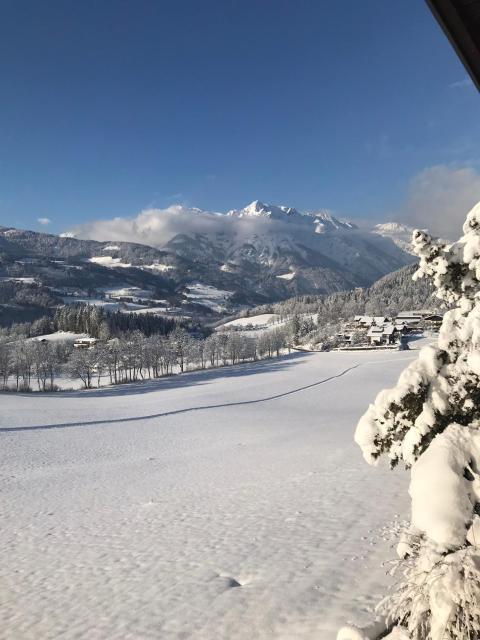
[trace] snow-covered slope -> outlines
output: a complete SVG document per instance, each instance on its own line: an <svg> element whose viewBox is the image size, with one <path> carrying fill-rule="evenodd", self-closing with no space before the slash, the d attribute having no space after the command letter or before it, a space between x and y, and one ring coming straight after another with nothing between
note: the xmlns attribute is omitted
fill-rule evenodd
<svg viewBox="0 0 480 640"><path fill-rule="evenodd" d="M250 326L257 328L263 328L280 323L280 315L273 313L266 313L252 316L239 318L226 322L220 325L216 328L241 328Z"/></svg>
<svg viewBox="0 0 480 640"><path fill-rule="evenodd" d="M400 352L387 354L294 354L277 360L207 371L121 388L59 394L1 395L0 448L2 523L0 577L3 599L0 615L0 635L7 640L95 638L123 639L204 640L227 638L231 640L329 640L344 621L368 622L387 578L381 562L391 557L388 529L397 528L404 512L407 479L402 472L367 468L352 438L353 429L368 400L381 388L391 385L412 355Z"/></svg>
<svg viewBox="0 0 480 640"><path fill-rule="evenodd" d="M336 231L348 231L357 229L358 227L352 223L347 221L341 221L335 217L328 211L320 211L320 212L308 214L314 219L315 233L322 233Z"/></svg>

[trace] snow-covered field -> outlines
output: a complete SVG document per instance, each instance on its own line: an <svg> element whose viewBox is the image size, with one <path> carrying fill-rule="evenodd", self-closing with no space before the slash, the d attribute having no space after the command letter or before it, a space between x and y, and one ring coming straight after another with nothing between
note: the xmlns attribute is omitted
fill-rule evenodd
<svg viewBox="0 0 480 640"><path fill-rule="evenodd" d="M88 258L88 262L94 263L106 267L117 267L130 268L132 265L129 263L122 263L120 258L115 258L111 256L98 256L94 257Z"/></svg>
<svg viewBox="0 0 480 640"><path fill-rule="evenodd" d="M280 315L273 313L268 313L264 314L261 314L254 316L238 318L224 323L217 328L231 328L235 327L238 328L250 326L257 328L264 328L271 325L278 324L280 321Z"/></svg>
<svg viewBox="0 0 480 640"><path fill-rule="evenodd" d="M139 384L64 394L0 395L1 550L0 577L0 637L5 640L86 638L90 640L167 639L329 640L343 622L367 622L387 580L382 562L394 557L388 532L407 515L407 476L400 470L374 469L366 465L352 438L356 421L379 389L392 384L416 352L370 353L296 354L273 360L194 373Z"/></svg>
<svg viewBox="0 0 480 640"><path fill-rule="evenodd" d="M87 333L78 333L61 331L57 331L49 334L44 334L34 337L27 339L30 341L36 341L59 342L72 343L78 340L82 339L86 339L90 337Z"/></svg>

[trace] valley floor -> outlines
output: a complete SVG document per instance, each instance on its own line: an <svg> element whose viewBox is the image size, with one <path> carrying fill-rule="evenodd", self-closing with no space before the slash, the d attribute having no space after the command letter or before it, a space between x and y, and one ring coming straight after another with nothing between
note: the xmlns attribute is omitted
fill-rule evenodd
<svg viewBox="0 0 480 640"><path fill-rule="evenodd" d="M161 639L232 640L329 640L344 621L366 622L373 617L372 610L388 581L381 563L394 557L392 532L408 514L407 477L402 471L368 467L352 439L356 421L376 392L392 383L416 352L362 353L297 353L274 360L195 373L133 385L62 394L0 395L1 550L0 575L0 637L5 640L86 638L93 640Z"/></svg>

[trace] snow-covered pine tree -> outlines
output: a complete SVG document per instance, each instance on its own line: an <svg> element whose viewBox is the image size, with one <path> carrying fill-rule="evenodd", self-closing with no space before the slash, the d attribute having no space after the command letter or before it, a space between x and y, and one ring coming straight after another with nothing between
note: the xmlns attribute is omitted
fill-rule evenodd
<svg viewBox="0 0 480 640"><path fill-rule="evenodd" d="M453 244L434 239L422 230L413 233L413 248L421 263L413 278L431 278L437 294L451 309L445 313L437 344L424 347L416 360L408 366L393 389L382 391L360 420L354 437L368 462L373 465L383 455L388 457L392 467L402 460L411 471L410 493L412 501L411 527L403 535L398 546L402 577L394 592L379 605L390 627L397 628L391 636L421 640L480 640L480 202L468 214L461 239Z"/></svg>

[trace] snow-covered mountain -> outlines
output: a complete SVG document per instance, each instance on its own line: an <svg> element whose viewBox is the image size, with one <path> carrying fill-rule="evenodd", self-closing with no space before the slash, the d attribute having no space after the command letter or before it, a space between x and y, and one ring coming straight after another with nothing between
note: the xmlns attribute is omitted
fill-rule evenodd
<svg viewBox="0 0 480 640"><path fill-rule="evenodd" d="M197 271L202 264L210 283L219 276L242 279L242 286L254 290L258 296L267 294L271 299L285 297L284 290L292 295L317 292L324 293L369 285L383 275L412 261L411 257L390 239L379 234L361 230L354 224L337 218L327 211L308 212L304 213L293 207L272 205L256 200L244 208L230 211L224 216L213 215L207 212L195 215L195 228L184 222L184 231L175 235L165 244L160 237L156 247L194 261ZM198 230L198 215L203 219L204 229Z"/></svg>
<svg viewBox="0 0 480 640"><path fill-rule="evenodd" d="M373 229L373 232L383 237L391 239L394 243L404 251L411 254L411 243L413 228L398 222L388 222L386 223L376 224Z"/></svg>
<svg viewBox="0 0 480 640"><path fill-rule="evenodd" d="M358 227L351 222L347 221L341 221L335 217L328 211L319 211L319 212L308 214L314 219L315 231L317 233L321 233L337 231L346 231L358 229Z"/></svg>
<svg viewBox="0 0 480 640"><path fill-rule="evenodd" d="M244 208L239 210L230 210L226 215L239 218L259 218L257 217L280 220L298 219L303 215L296 209L292 207L271 205L265 204L259 200L255 200Z"/></svg>
<svg viewBox="0 0 480 640"><path fill-rule="evenodd" d="M271 205L256 200L244 208L223 214L188 208L178 205L165 210L149 210L132 219L121 218L67 230L63 237L0 227L0 252L5 258L0 261L0 276L39 277L46 286L72 286L93 291L112 286L131 286L157 291L156 298L168 298L175 306L198 304L199 297L192 296L191 289L218 293L229 309L275 301L303 294L324 294L370 285L379 278L413 261L412 257L399 246L400 231L388 225L379 225L373 230L361 230L352 223L338 219L328 211L302 212L293 207ZM38 258L48 261L40 269ZM30 257L37 261L34 269Z"/></svg>
<svg viewBox="0 0 480 640"><path fill-rule="evenodd" d="M228 216L238 218L262 218L286 222L292 222L314 228L315 233L322 233L334 231L340 231L357 229L357 226L350 222L346 221L342 221L333 216L328 210L323 210L303 213L295 208L287 206L279 206L266 204L257 200L239 210L232 210L227 213Z"/></svg>

